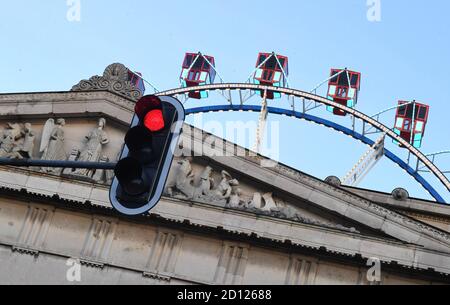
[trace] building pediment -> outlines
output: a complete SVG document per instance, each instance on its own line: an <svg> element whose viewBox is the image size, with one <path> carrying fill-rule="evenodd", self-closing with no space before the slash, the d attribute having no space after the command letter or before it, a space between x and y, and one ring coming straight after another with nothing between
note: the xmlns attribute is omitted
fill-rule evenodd
<svg viewBox="0 0 450 305"><path fill-rule="evenodd" d="M450 253L450 239L447 233L415 220L353 193L288 167L258 156L253 156L247 151L223 140L185 125L180 152L185 153L175 160L165 192L166 196L187 204L210 205L251 215L291 221L299 224L365 236L395 240L446 253ZM26 123L31 123L34 135L33 157L41 159L44 155L49 135L57 126L58 119L65 119L64 136L61 145L67 159L88 161L103 160L115 161L123 143L123 136L132 117L133 101L121 95L104 91L14 94L0 94L0 124L8 130L7 123L16 124L17 136L12 144L16 148L23 147L25 142L24 132ZM105 206L109 206L107 186L111 179L111 173L61 171L57 173L44 172L40 169L31 169L31 173L21 187L39 191L30 181L40 180L44 185L53 180L68 184L80 181L79 188L91 188L89 195L84 195L86 200L98 202ZM11 186L11 175L3 175L0 182L3 186ZM64 197L58 188L50 188L58 195ZM100 118L105 118L106 125L99 126ZM233 156L223 155L224 151L233 152ZM48 195L53 191L39 188ZM55 175L55 180L50 179L51 175Z"/></svg>

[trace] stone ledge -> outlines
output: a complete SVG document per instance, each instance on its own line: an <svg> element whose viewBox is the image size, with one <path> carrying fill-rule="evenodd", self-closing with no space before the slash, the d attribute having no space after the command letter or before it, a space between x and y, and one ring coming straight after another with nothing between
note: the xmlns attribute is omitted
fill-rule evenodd
<svg viewBox="0 0 450 305"><path fill-rule="evenodd" d="M86 92L53 92L9 94L0 94L0 115L5 119L10 119L20 117L47 118L51 116L78 117L101 114L122 124L128 126L132 118L134 106L134 101L128 99L116 94L106 91L91 91Z"/></svg>

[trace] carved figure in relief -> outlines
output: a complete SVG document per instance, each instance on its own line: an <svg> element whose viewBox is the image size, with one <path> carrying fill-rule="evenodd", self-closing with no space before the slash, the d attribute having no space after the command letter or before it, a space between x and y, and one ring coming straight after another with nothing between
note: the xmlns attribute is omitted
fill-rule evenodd
<svg viewBox="0 0 450 305"><path fill-rule="evenodd" d="M77 161L84 162L98 162L100 158L102 151L103 146L109 143L109 138L104 129L106 122L105 118L101 118L98 122L98 128L93 130L86 136L87 142L85 148L81 152L79 157ZM85 169L78 169L72 173L75 175L91 177L93 173L93 170Z"/></svg>
<svg viewBox="0 0 450 305"><path fill-rule="evenodd" d="M57 121L55 126L54 119L49 119L44 126L43 131L40 147L40 153L42 153L41 160L66 160L67 156L64 147L64 143L65 137L63 128L66 123L64 119L60 118ZM49 173L53 173L57 174L61 173L62 169L54 168L41 168L41 171Z"/></svg>
<svg viewBox="0 0 450 305"><path fill-rule="evenodd" d="M171 173L172 173L167 184L166 193L170 196L180 195L186 199L190 199L193 197L195 189L193 185L194 178L194 174L192 172L192 168L189 160L181 160L176 163L176 166L172 169ZM181 194L176 194L177 191Z"/></svg>
<svg viewBox="0 0 450 305"><path fill-rule="evenodd" d="M214 187L214 179L211 177L212 173L212 168L209 166L207 166L201 175L200 180L200 185L197 190L196 193L196 198L200 198L205 196L209 197L211 195L211 191Z"/></svg>
<svg viewBox="0 0 450 305"><path fill-rule="evenodd" d="M6 128L2 133L0 141L0 157L7 158L11 157L13 150L16 146L16 142L20 137L21 131L20 126L19 124L7 123Z"/></svg>
<svg viewBox="0 0 450 305"><path fill-rule="evenodd" d="M232 193L232 187L234 186L238 186L239 182L235 179L232 178L230 174L226 171L224 170L223 169L221 173L222 179L221 181L215 190L214 195L215 193L215 197L219 200L226 199L230 198L230 197Z"/></svg>
<svg viewBox="0 0 450 305"><path fill-rule="evenodd" d="M269 212L277 210L277 206L274 199L273 198L273 193L267 193L262 196L264 201L264 206L261 206L260 208L261 210Z"/></svg>
<svg viewBox="0 0 450 305"><path fill-rule="evenodd" d="M35 136L31 123L25 123L20 136L23 140L21 144L16 146L13 150L13 153L12 158L23 159L28 159L32 158L34 148Z"/></svg>
<svg viewBox="0 0 450 305"><path fill-rule="evenodd" d="M242 203L241 199L242 191L240 188L236 188L231 194L229 202L229 206L232 208L240 208Z"/></svg>
<svg viewBox="0 0 450 305"><path fill-rule="evenodd" d="M246 208L253 209L259 209L261 207L262 203L262 196L261 194L257 192L258 193L254 193L253 198L247 205Z"/></svg>

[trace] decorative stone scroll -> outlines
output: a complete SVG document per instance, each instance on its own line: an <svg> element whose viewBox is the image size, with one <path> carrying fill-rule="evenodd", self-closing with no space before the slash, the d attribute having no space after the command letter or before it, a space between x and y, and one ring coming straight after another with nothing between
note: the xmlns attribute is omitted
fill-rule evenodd
<svg viewBox="0 0 450 305"><path fill-rule="evenodd" d="M143 93L132 83L128 80L129 74L129 69L122 64L118 63L115 63L108 66L104 71L103 76L93 76L88 80L84 80L80 81L77 85L73 86L71 91L91 91L95 90L110 91L125 96L134 100L137 100L142 97Z"/></svg>

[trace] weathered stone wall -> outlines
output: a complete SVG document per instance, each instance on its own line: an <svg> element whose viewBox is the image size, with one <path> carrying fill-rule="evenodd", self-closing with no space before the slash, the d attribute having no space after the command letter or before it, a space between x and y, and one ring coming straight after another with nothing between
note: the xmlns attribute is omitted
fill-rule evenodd
<svg viewBox="0 0 450 305"><path fill-rule="evenodd" d="M81 261L81 284L261 284L367 284L365 267L354 267L306 256L278 251L273 248L263 248L246 243L225 240L159 226L134 223L115 218L57 208L51 205L2 199L0 203L0 284L73 284L67 280L66 274L71 267L66 265L68 259L72 258ZM393 275L387 272L382 272L382 282L386 284L430 284L430 282L409 279L405 276Z"/></svg>

